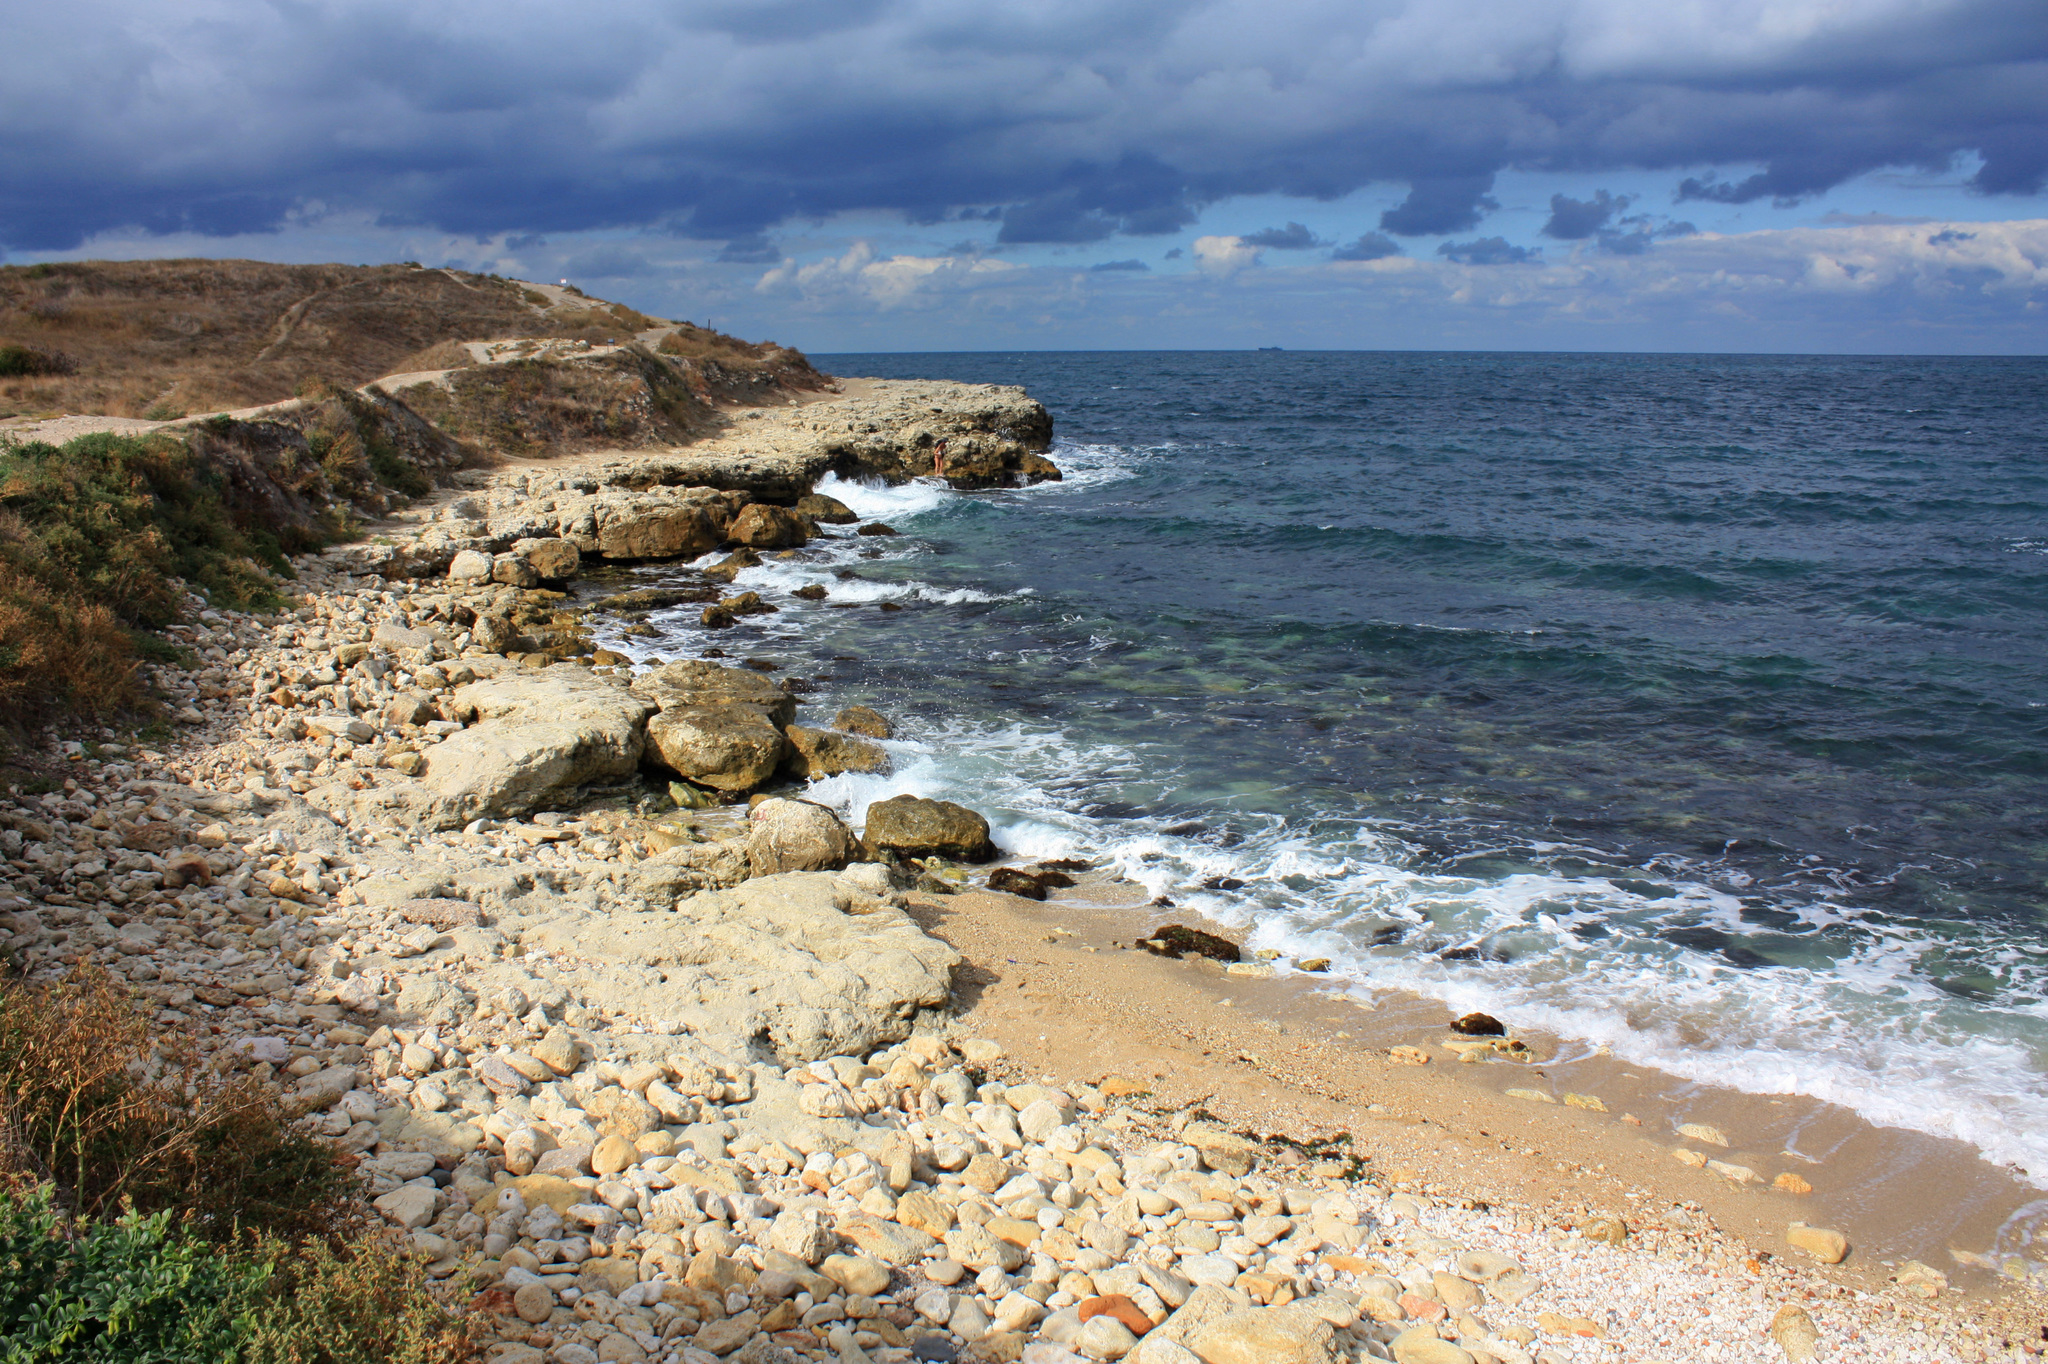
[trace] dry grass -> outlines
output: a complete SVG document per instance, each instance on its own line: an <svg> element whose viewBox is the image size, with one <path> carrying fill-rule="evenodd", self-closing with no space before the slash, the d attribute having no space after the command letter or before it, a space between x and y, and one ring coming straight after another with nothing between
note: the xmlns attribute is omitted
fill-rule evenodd
<svg viewBox="0 0 2048 1364"><path fill-rule="evenodd" d="M213 1239L231 1239L245 1230L295 1239L350 1230L361 1215L344 1160L309 1134L278 1092L250 1076L225 1073L206 1065L192 1036L163 1030L104 972L85 968L62 982L0 986L0 1173L13 1182L54 1183L74 1216L101 1221L128 1207L147 1212L169 1210L190 1230Z"/></svg>
<svg viewBox="0 0 2048 1364"><path fill-rule="evenodd" d="M93 1340L112 1346L118 1319L154 1310L160 1337L177 1336L178 1318L210 1317L207 1345L241 1364L464 1364L478 1358L485 1322L456 1305L465 1284L436 1285L405 1242L366 1214L347 1158L310 1136L287 1101L265 1082L208 1065L191 1034L164 1031L107 974L87 967L61 982L0 984L0 1213L61 1209L64 1235L50 1227L50 1240L98 1247L67 1266L45 1246L33 1265L0 1258L0 1303L25 1325L69 1312L79 1354L32 1354L23 1358L143 1358L85 1348ZM94 1301L67 1301L62 1270ZM99 1299L123 1299L119 1310L101 1311Z"/></svg>
<svg viewBox="0 0 2048 1364"><path fill-rule="evenodd" d="M712 412L676 367L637 347L605 355L564 361L515 361L463 370L451 376L450 392L428 389L409 391L408 402L427 419L472 446L521 457L555 456L588 449L635 448L684 443L707 424Z"/></svg>
<svg viewBox="0 0 2048 1364"><path fill-rule="evenodd" d="M523 297L517 284L487 276L400 266L280 265L249 261L83 262L0 269L0 345L62 354L75 366L73 373L7 376L0 370L0 415L72 412L140 416L151 410L206 413L283 399L310 375L352 387L397 370L404 358L444 340L555 334L555 324Z"/></svg>

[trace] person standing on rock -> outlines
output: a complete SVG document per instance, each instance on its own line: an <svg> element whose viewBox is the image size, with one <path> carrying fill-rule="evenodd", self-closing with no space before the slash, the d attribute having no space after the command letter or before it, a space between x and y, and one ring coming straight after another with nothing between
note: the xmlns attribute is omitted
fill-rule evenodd
<svg viewBox="0 0 2048 1364"><path fill-rule="evenodd" d="M934 464L933 473L935 477L943 477L942 463L948 447L948 441L942 438L937 444L934 450Z"/></svg>

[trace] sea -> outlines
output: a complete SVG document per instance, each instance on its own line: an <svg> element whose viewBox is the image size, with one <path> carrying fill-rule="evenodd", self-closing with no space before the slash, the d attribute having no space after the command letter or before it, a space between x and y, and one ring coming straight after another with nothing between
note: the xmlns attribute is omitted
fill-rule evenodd
<svg viewBox="0 0 2048 1364"><path fill-rule="evenodd" d="M1959 1139L2048 1188L2048 359L1263 351L822 355L830 373L1023 385L1053 413L1062 482L990 493L829 480L823 489L899 535L833 538L740 575L782 610L714 637L680 609L631 651L672 658L716 648L777 663L818 717L863 702L896 719L892 775L823 779L811 791L858 822L870 801L910 791L983 810L1004 849L1022 858L1087 857L1289 959L1330 957L1333 980L1363 999L1404 991L1499 1015L1698 1082L1834 1101L1875 1121Z"/></svg>

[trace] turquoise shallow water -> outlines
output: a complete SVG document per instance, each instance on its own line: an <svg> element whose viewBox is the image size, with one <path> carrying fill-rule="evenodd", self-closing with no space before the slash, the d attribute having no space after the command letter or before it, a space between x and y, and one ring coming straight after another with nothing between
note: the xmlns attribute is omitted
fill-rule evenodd
<svg viewBox="0 0 2048 1364"><path fill-rule="evenodd" d="M793 601L749 638L709 640L678 618L651 651L671 656L716 644L769 657L811 681L821 707L859 699L905 718L896 776L821 783L851 813L899 789L947 796L987 809L1015 850L1109 857L1156 892L1242 927L1252 944L1333 957L1361 990L1402 988L1500 1012L1702 1080L1831 1098L1881 1120L1960 1137L2048 1182L2048 361L1295 353L820 356L834 373L1022 383L1054 411L1066 484L968 497L929 485L835 490L905 532L897 541L839 539L741 580L772 594L815 580L832 594L822 606Z"/></svg>

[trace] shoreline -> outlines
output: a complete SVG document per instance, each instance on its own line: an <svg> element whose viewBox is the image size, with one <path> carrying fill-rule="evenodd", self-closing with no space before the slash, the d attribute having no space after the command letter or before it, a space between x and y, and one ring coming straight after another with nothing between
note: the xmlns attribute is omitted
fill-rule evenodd
<svg viewBox="0 0 2048 1364"><path fill-rule="evenodd" d="M1132 932L1187 913L1144 909L1135 886L1084 880L1042 904L980 890L943 896L912 891L899 897L906 918L961 953L951 1035L1000 1042L1012 1081L1048 1075L1069 1086L1123 1079L1154 1126L1199 1103L1229 1123L1305 1141L1342 1130L1371 1152L1382 1198L1408 1197L1450 1220L1492 1218L1528 1258L1570 1236L1570 1257L1601 1259L1577 1234L1593 1215L1619 1216L1649 1252L1633 1259L1678 1270L1690 1257L1727 1271L1709 1290L1750 1312L1758 1292L1824 1302L1823 1334L1890 1331L1904 1322L1944 1333L1953 1358L1995 1357L1966 1351L1999 1340L2040 1353L2041 1300L1977 1265L1932 1259L1936 1249L1971 1249L2004 1219L1997 1200L2020 1186L1960 1144L1877 1127L1813 1101L1784 1102L1691 1084L1597 1056L1559 1060L1554 1039L1529 1038L1543 1062L1462 1066L1447 1078L1443 1006L1417 997L1366 1010L1308 978L1269 978L1151 957L1128 948ZM179 781L154 796L225 823L270 823L310 843L325 818L342 830L337 856L284 854L278 878L252 854L240 889L208 903L265 902L272 926L324 924L293 952L250 941L291 965L286 986L240 997L264 1000L270 1027L361 1034L360 1040L306 1049L333 1059L374 1036L349 1024L349 1012L374 1021L393 1007L380 992L347 994L348 980L410 980L403 963L447 952L451 968L473 951L465 939L408 953L390 945L392 916L408 904L468 901L507 928L521 921L525 893L489 875L528 866L565 867L557 895L600 915L616 914L655 857L631 852L643 829L631 816L570 816L584 831L526 816L488 821L495 829L412 838L364 804L325 810L300 798L364 776L358 793L379 791L383 771L404 772L403 742L366 774L351 772L347 750L285 776L277 756L294 743L260 733L224 706L217 710L218 742L126 764L118 783ZM1730 1135L1729 1149L1690 1144L1704 1156L1755 1170L1765 1187L1780 1172L1811 1175L1812 1194L1761 1192L1673 1160L1676 1122L1711 1123ZM224 651L219 663L276 677L280 665L257 662L265 652L317 658L325 648L220 614L201 640ZM351 575L310 573L308 597L362 611L367 636L381 626L366 617L448 589ZM1786 1222L1806 1219L1847 1232L1853 1250L1845 1266L1824 1270L1802 1262L1783 1241ZM242 1003L214 1003L182 982L158 996L167 1011L263 1030ZM1922 1181L1929 1165L1953 1216L1901 1215L1894 1197L1906 1163ZM566 477L616 455L509 464L481 480L491 489L524 491L528 475ZM1930 1298L1899 1294L1893 1262L1918 1258L1946 1274L1955 1286ZM1780 1133L1801 1126L1840 1142L1814 1167L1779 1156ZM1608 1112L1504 1096L1509 1087L1595 1095ZM747 437L841 399L836 395L749 420ZM548 676L566 666L467 662L484 676ZM564 1005L550 1026L609 1027L588 1005ZM399 624L385 647L422 651L426 626ZM1408 1067L1388 1059L1391 1046L1424 1046L1430 1063ZM365 568L374 555L357 546L328 557L334 568ZM519 1011L500 1010L488 1024L516 1043ZM708 843L733 820L715 809L698 817ZM450 507L480 489L440 491L422 507ZM1267 1149L1280 1170L1301 1167L1284 1143ZM418 1087L384 1088L385 1074L372 1087L405 1100ZM419 897L423 879L440 878L442 895ZM1833 1350L1825 1358L1912 1358ZM405 881L400 899L364 892ZM380 1131L365 1151L403 1145ZM869 396L873 381L846 381L849 392ZM215 869L203 879L233 883L232 869ZM387 533L432 524L415 521L380 526ZM358 937L373 950L339 956ZM639 1033L621 1030L611 1039L625 1046ZM404 664L416 676L439 663ZM322 991L337 1003L304 1003ZM217 851L231 839L200 840Z"/></svg>

